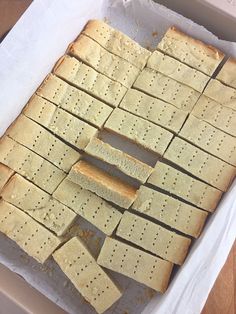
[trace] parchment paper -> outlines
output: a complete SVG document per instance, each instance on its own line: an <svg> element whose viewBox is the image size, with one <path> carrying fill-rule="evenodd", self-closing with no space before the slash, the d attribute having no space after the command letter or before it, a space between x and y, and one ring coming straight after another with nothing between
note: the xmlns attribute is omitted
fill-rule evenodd
<svg viewBox="0 0 236 314"><path fill-rule="evenodd" d="M236 43L221 41L202 27L179 15L159 5L147 0L69 0L35 0L3 42L0 48L0 134L2 135L11 122L16 118L29 98L53 66L56 61L64 52L68 45L79 33L89 18L105 18L113 26L118 28L136 40L145 47L154 48L168 27L172 25L178 26L192 35L218 47L229 54L236 56ZM125 290L124 297L107 312L109 313L150 314L154 313L163 314L195 314L200 313L210 290L217 276L225 261L236 236L236 181L225 196L215 214L211 216L201 237L195 242L185 263L178 271L168 290L164 296L156 295L150 300L153 294L151 290L131 280L128 280L123 276L109 272ZM70 313L93 313L92 309L80 296L51 259L43 267L23 253L11 240L0 234L0 262L23 277L33 286ZM103 240L103 235L81 218L78 218L78 225L74 232L82 236L96 256ZM158 36L153 35L157 32Z"/></svg>

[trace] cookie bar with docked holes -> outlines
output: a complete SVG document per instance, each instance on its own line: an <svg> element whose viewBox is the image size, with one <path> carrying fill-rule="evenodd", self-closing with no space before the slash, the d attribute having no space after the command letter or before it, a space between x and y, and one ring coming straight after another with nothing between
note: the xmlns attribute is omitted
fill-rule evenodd
<svg viewBox="0 0 236 314"><path fill-rule="evenodd" d="M181 31L175 27L170 27L167 31L159 44L158 43L157 49L165 53L198 70L206 74L211 76L215 71L224 58L224 54L220 51L214 47L206 44L199 40L197 40L186 34Z"/></svg>
<svg viewBox="0 0 236 314"><path fill-rule="evenodd" d="M6 134L11 138L22 145L28 148L39 155L52 163L60 169L68 173L73 164L75 164L80 158L80 154L76 151L53 135L38 124L33 121L25 116L21 114L11 126L7 129Z"/></svg>
<svg viewBox="0 0 236 314"><path fill-rule="evenodd" d="M102 21L98 20L90 20L86 25L82 33L98 42L100 45L110 52L124 59L138 68L143 69L151 53L146 49L142 47L136 42L123 33L113 28L107 24Z"/></svg>
<svg viewBox="0 0 236 314"><path fill-rule="evenodd" d="M230 86L236 89L236 59L232 57L230 57L223 66L220 71L216 77L216 78L225 84Z"/></svg>
<svg viewBox="0 0 236 314"><path fill-rule="evenodd" d="M65 274L71 281L75 287L81 294L95 309L98 313L102 313L112 306L122 295L120 290L105 272L97 263L83 243L78 238L74 237L53 253L53 258Z"/></svg>
<svg viewBox="0 0 236 314"><path fill-rule="evenodd" d="M112 80L106 76L98 72L91 67L79 61L75 58L66 55L60 59L54 68L53 73L73 85L79 88L103 101L113 107L117 107L123 97L127 91L127 88L117 82Z"/></svg>
<svg viewBox="0 0 236 314"><path fill-rule="evenodd" d="M193 204L198 207L203 209L209 212L213 212L220 200L222 195L221 191L181 171L176 169L170 165L163 163L158 161L152 174L148 179L148 183L170 193L171 195L175 195Z"/></svg>
<svg viewBox="0 0 236 314"><path fill-rule="evenodd" d="M236 166L236 138L214 127L206 122L201 120L197 118L190 114L184 125L179 133L180 137L185 139L200 148L213 155L234 166Z"/></svg>
<svg viewBox="0 0 236 314"><path fill-rule="evenodd" d="M196 238L199 236L203 228L206 219L208 214L204 211L176 199L167 195L144 186L141 186L137 193L137 197L131 208L143 214L148 217L152 217L152 218L165 224L176 230Z"/></svg>
<svg viewBox="0 0 236 314"><path fill-rule="evenodd" d="M78 184L74 183L66 178L59 186L53 194L53 197L73 210L77 214L85 219L95 226L107 235L111 235L117 226L121 218L122 214L115 208L94 193L83 188Z"/></svg>
<svg viewBox="0 0 236 314"><path fill-rule="evenodd" d="M136 189L130 185L116 177L112 176L106 172L87 162L82 160L73 166L67 178L71 181L75 183L80 185L81 187L91 191L108 201L110 201L124 208L129 208L134 201L136 197Z"/></svg>
<svg viewBox="0 0 236 314"><path fill-rule="evenodd" d="M95 98L83 91L70 85L61 79L50 73L43 82L36 92L38 95L48 100L56 105L61 108L91 124L98 128L101 128L105 122L112 111L112 108L108 105Z"/></svg>
<svg viewBox="0 0 236 314"><path fill-rule="evenodd" d="M55 250L61 243L60 239L56 237L56 236L18 208L8 203L3 200L0 200L0 231L8 237L19 245L27 254L35 259L40 263L44 263L47 259Z"/></svg>
<svg viewBox="0 0 236 314"><path fill-rule="evenodd" d="M117 134L122 136L147 149L151 151L160 155L163 155L166 149L173 138L173 134L165 129L150 122L142 118L136 116L126 111L116 108L112 113L105 124L104 128Z"/></svg>
<svg viewBox="0 0 236 314"><path fill-rule="evenodd" d="M148 165L129 155L120 150L113 147L97 138L93 138L89 143L85 149L85 152L109 164L113 165L122 172L131 177L143 183L147 182L146 181L153 171L153 168Z"/></svg>
<svg viewBox="0 0 236 314"><path fill-rule="evenodd" d="M127 210L123 215L120 223L116 232L117 236L122 238L141 247L146 250L151 252L156 255L175 264L181 265L183 263L188 251L191 241L189 238L168 230L157 223L154 223L137 215L129 213Z"/></svg>
<svg viewBox="0 0 236 314"><path fill-rule="evenodd" d="M4 186L10 178L14 173L14 171L12 169L1 163L0 164L0 192Z"/></svg>
<svg viewBox="0 0 236 314"><path fill-rule="evenodd" d="M67 174L49 162L27 148L21 145L10 138L5 136L0 139L0 162L7 166L16 172L27 178L42 189L50 194L54 192L54 191L60 183L65 177Z"/></svg>
<svg viewBox="0 0 236 314"><path fill-rule="evenodd" d="M130 88L139 74L140 70L136 67L124 59L109 52L92 39L82 34L81 34L76 41L69 46L68 53L79 59L79 60L92 67L100 73L103 74L113 80L118 82L128 88Z"/></svg>
<svg viewBox="0 0 236 314"><path fill-rule="evenodd" d="M133 85L134 88L144 92L150 95L161 99L175 106L180 109L190 112L194 106L198 99L200 95L200 93L192 88L177 81L161 73L149 68L145 68L140 74L137 79Z"/></svg>
<svg viewBox="0 0 236 314"><path fill-rule="evenodd" d="M199 92L202 92L210 78L210 77L199 71L181 62L176 59L169 56L161 52L156 50L152 54L147 63L147 67L157 71L173 79L194 89Z"/></svg>
<svg viewBox="0 0 236 314"><path fill-rule="evenodd" d="M180 130L185 121L188 114L187 112L159 99L150 96L142 92L135 89L129 89L128 91L120 103L119 108L123 109L138 116L156 124L169 130L176 133Z"/></svg>
<svg viewBox="0 0 236 314"><path fill-rule="evenodd" d="M222 105L231 109L236 110L236 89L228 86L215 79L211 79L204 91L204 95L216 101Z"/></svg>
<svg viewBox="0 0 236 314"><path fill-rule="evenodd" d="M29 102L25 108L23 112L27 117L37 122L67 142L78 148L83 150L86 146L92 137L96 135L98 131L96 128L81 120L71 114L60 108L59 108L50 102L36 95L34 95Z"/></svg>
<svg viewBox="0 0 236 314"><path fill-rule="evenodd" d="M235 129L236 121L236 110L226 107L208 97L204 95L201 95L196 105L195 105L191 114L207 122L213 126L235 137L236 137L236 127Z"/></svg>
<svg viewBox="0 0 236 314"><path fill-rule="evenodd" d="M98 264L113 271L120 273L148 286L153 289L162 293L166 291L170 277L173 266L173 264L169 262L142 251L129 245L115 239L109 238L111 237L106 237L99 255L97 260Z"/></svg>
<svg viewBox="0 0 236 314"><path fill-rule="evenodd" d="M30 182L19 175L15 174L8 182L3 189L1 193L1 196L4 200L22 210L34 219L52 231L58 236L60 236L64 234L73 222L77 215L70 209L55 199L49 194L45 192Z"/></svg>
<svg viewBox="0 0 236 314"><path fill-rule="evenodd" d="M164 153L164 158L175 164L191 174L211 185L219 189L224 192L226 191L234 178L236 174L236 168L221 160L200 149L185 141L177 137L175 137L168 148L165 154Z"/></svg>

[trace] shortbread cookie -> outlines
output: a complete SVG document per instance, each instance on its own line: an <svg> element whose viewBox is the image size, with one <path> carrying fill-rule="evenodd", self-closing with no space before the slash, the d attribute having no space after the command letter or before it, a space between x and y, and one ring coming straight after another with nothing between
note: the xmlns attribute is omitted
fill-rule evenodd
<svg viewBox="0 0 236 314"><path fill-rule="evenodd" d="M10 178L14 173L14 171L5 165L0 163L0 192L1 190Z"/></svg>
<svg viewBox="0 0 236 314"><path fill-rule="evenodd" d="M210 98L205 96L206 95L201 95L197 103L194 107L192 112L190 113L192 114L198 118L203 120L209 123L215 127L231 135L236 137L236 127L235 129L236 121L236 111L230 108L223 106Z"/></svg>
<svg viewBox="0 0 236 314"><path fill-rule="evenodd" d="M222 191L226 191L234 178L236 174L236 168L217 158L211 155L181 139L176 137L171 143L163 157L165 158L193 175L219 189Z"/></svg>
<svg viewBox="0 0 236 314"><path fill-rule="evenodd" d="M104 74L111 79L118 82L128 88L130 88L139 74L140 70L136 67L124 59L109 52L91 38L81 34L75 42L70 45L68 52L86 64L92 67L100 73Z"/></svg>
<svg viewBox="0 0 236 314"><path fill-rule="evenodd" d="M194 89L199 92L202 92L210 78L210 77L199 71L181 62L176 59L169 56L161 52L156 50L152 54L147 63L147 67L157 71L165 75L174 79L179 82L188 86Z"/></svg>
<svg viewBox="0 0 236 314"><path fill-rule="evenodd" d="M105 129L109 130L120 135L151 151L160 155L163 155L166 149L173 138L173 134L165 129L154 124L146 120L136 116L123 110L116 108L112 113L105 124Z"/></svg>
<svg viewBox="0 0 236 314"><path fill-rule="evenodd" d="M135 210L145 215L153 218L167 225L176 230L197 238L200 234L204 225L207 216L206 212L195 207L187 204L174 198L144 186L141 186L137 193L137 197L132 207Z"/></svg>
<svg viewBox="0 0 236 314"><path fill-rule="evenodd" d="M133 87L150 95L161 99L185 111L190 112L197 101L200 95L200 93L188 86L180 83L173 79L161 73L156 71L149 68L145 68L140 74L134 84Z"/></svg>
<svg viewBox="0 0 236 314"><path fill-rule="evenodd" d="M65 177L67 174L49 162L30 150L14 141L5 135L0 141L0 162L4 164L16 172L27 178L42 189L51 194Z"/></svg>
<svg viewBox="0 0 236 314"><path fill-rule="evenodd" d="M167 288L173 266L173 264L169 262L142 251L129 245L115 239L106 236L106 238L97 260L98 264L111 270L120 273L133 279L159 292L164 293Z"/></svg>
<svg viewBox="0 0 236 314"><path fill-rule="evenodd" d="M224 58L224 54L220 51L214 47L206 44L199 40L195 39L188 35L182 32L178 29L174 27L170 27L158 45L157 48L165 53L198 70L206 74L211 76Z"/></svg>
<svg viewBox="0 0 236 314"><path fill-rule="evenodd" d="M54 69L54 74L65 80L70 83L94 96L112 106L113 107L117 107L127 90L128 89L121 84L110 79L106 76L98 72L92 68L87 65L80 62L76 59L68 56L64 56L63 58L59 60Z"/></svg>
<svg viewBox="0 0 236 314"><path fill-rule="evenodd" d="M143 69L147 61L147 60L151 53L146 49L142 47L136 42L123 33L113 28L107 24L102 21L98 20L90 20L85 27L82 33L90 37L96 41L107 50L115 55L119 56L140 69Z"/></svg>
<svg viewBox="0 0 236 314"><path fill-rule="evenodd" d="M230 57L223 66L216 78L227 85L232 86L230 87L236 88L236 59L232 57Z"/></svg>
<svg viewBox="0 0 236 314"><path fill-rule="evenodd" d="M36 92L38 95L50 101L61 108L86 121L90 123L96 127L101 128L109 116L113 109L108 105L93 97L85 92L74 87L57 77L50 73L41 85Z"/></svg>
<svg viewBox="0 0 236 314"><path fill-rule="evenodd" d="M192 115L190 115L184 125L179 134L179 136L187 140L193 144L219 158L235 166L236 166L236 138L212 126L206 122L201 120L197 118Z"/></svg>
<svg viewBox="0 0 236 314"><path fill-rule="evenodd" d="M30 119L23 115L20 115L14 123L10 126L6 132L8 136L17 142L30 149L52 163L60 169L68 173L74 163L75 164L80 158L80 154L69 146L64 143L56 137L39 125Z"/></svg>
<svg viewBox="0 0 236 314"><path fill-rule="evenodd" d="M176 169L171 166L158 161L155 167L154 171L148 180L150 184L166 191L173 195L175 195L193 204L198 207L203 209L209 212L213 212L219 202L222 195L221 191L181 171Z"/></svg>
<svg viewBox="0 0 236 314"><path fill-rule="evenodd" d="M76 214L66 206L61 203L55 199L49 194L45 192L36 186L19 175L15 174L9 181L5 186L1 193L2 198L9 203L21 209L33 218L55 233L59 236L63 235L70 226L74 220L76 216Z"/></svg>
<svg viewBox="0 0 236 314"><path fill-rule="evenodd" d="M31 256L39 262L44 263L47 259L55 250L61 243L61 242L56 236L18 208L0 199L0 231L19 245L27 254Z"/></svg>
<svg viewBox="0 0 236 314"><path fill-rule="evenodd" d="M113 207L107 202L95 194L83 188L79 185L74 183L67 179L65 179L59 186L55 192L53 193L53 197L70 208L76 213L81 216L99 229L107 235L111 235L117 226L120 220L122 215L117 209Z"/></svg>
<svg viewBox="0 0 236 314"><path fill-rule="evenodd" d="M69 180L81 186L81 187L91 191L95 193L99 196L120 206L124 208L129 208L134 201L136 197L136 189L125 182L116 177L110 175L106 172L100 169L85 161L80 161L73 166L68 176Z"/></svg>
<svg viewBox="0 0 236 314"><path fill-rule="evenodd" d="M113 147L97 138L93 138L89 143L85 149L85 152L103 161L115 166L117 168L122 172L131 177L143 183L146 181L153 171L153 168L148 165L129 155L120 150Z"/></svg>
<svg viewBox="0 0 236 314"><path fill-rule="evenodd" d="M123 215L120 223L117 230L116 234L120 237L141 247L163 258L164 259L179 265L183 264L185 258L187 254L191 241L189 238L179 235L174 232L170 231L158 224L150 221L141 217L130 213L127 210Z"/></svg>
<svg viewBox="0 0 236 314"><path fill-rule="evenodd" d="M120 104L119 107L149 121L154 123L169 130L173 132L178 133L183 124L186 119L188 113L186 111L179 109L174 106L159 99L150 96L144 93L134 89L129 89Z"/></svg>
<svg viewBox="0 0 236 314"><path fill-rule="evenodd" d="M64 273L69 278L76 288L82 295L95 309L98 313L102 313L106 310L121 297L122 293L116 285L98 264L82 242L77 238L72 238L54 253L53 257L56 262Z"/></svg>
<svg viewBox="0 0 236 314"><path fill-rule="evenodd" d="M211 79L211 80L204 91L204 95L216 101L222 105L231 109L236 110L236 89L227 86L215 79Z"/></svg>

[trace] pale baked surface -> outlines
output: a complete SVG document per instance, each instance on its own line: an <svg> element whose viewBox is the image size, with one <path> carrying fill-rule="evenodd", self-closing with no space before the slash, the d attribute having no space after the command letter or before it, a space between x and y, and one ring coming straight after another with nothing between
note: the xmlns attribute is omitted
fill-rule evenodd
<svg viewBox="0 0 236 314"><path fill-rule="evenodd" d="M181 62L176 59L169 56L161 52L156 50L152 54L147 63L147 67L157 71L167 76L172 78L181 83L193 88L194 89L199 92L202 92L204 88L209 81L210 77L199 71Z"/></svg>
<svg viewBox="0 0 236 314"><path fill-rule="evenodd" d="M73 238L65 244L52 255L54 259L61 269L71 281L84 298L93 306L98 313L102 313L108 309L115 302L121 297L122 293L116 285L98 264L82 242L77 238Z"/></svg>
<svg viewBox="0 0 236 314"><path fill-rule="evenodd" d="M140 71L137 67L133 65L124 59L109 52L100 45L95 41L89 37L81 34L75 42L70 45L69 49L69 53L80 60L92 67L100 73L104 74L111 79L118 82L128 88L130 88L138 75Z"/></svg>
<svg viewBox="0 0 236 314"><path fill-rule="evenodd" d="M80 158L80 154L76 151L53 135L42 127L30 119L23 115L20 115L14 123L10 126L6 132L8 136L22 145L30 149L52 163L60 169L68 173L73 164L77 162Z"/></svg>
<svg viewBox="0 0 236 314"><path fill-rule="evenodd" d="M52 193L66 176L66 173L61 170L38 155L21 145L6 136L4 136L0 141L0 162L4 164L16 172L20 174L28 179L41 188L49 193Z"/></svg>
<svg viewBox="0 0 236 314"><path fill-rule="evenodd" d="M8 167L3 164L0 163L0 192L1 190L10 178L14 173L14 171Z"/></svg>
<svg viewBox="0 0 236 314"><path fill-rule="evenodd" d="M216 101L222 105L231 109L236 110L236 89L227 86L215 79L211 79L211 80L204 91L204 95Z"/></svg>
<svg viewBox="0 0 236 314"><path fill-rule="evenodd" d="M236 168L217 158L211 155L181 139L176 137L171 143L164 155L165 158L188 172L193 175L219 189L222 191L226 191L229 185L230 185L236 174Z"/></svg>
<svg viewBox="0 0 236 314"><path fill-rule="evenodd" d="M230 108L224 106L208 97L204 96L206 95L201 95L201 96L198 101L194 107L192 112L190 113L200 119L205 121L217 128L233 136L236 136L236 127L235 129L236 121L236 111Z"/></svg>
<svg viewBox="0 0 236 314"><path fill-rule="evenodd" d="M3 200L0 200L0 231L19 245L27 254L31 256L39 262L44 263L47 259L55 250L61 243L61 242L58 238L36 221L16 207L8 203Z"/></svg>
<svg viewBox="0 0 236 314"><path fill-rule="evenodd" d="M146 187L145 186L141 186L137 193L137 198L131 208L141 213L148 217L151 217L167 225L176 230L197 238L200 234L208 214L205 211L198 209L193 206L187 204L167 195Z"/></svg>
<svg viewBox="0 0 236 314"><path fill-rule="evenodd" d="M101 128L112 111L112 108L94 97L93 97L85 92L74 87L57 77L52 74L50 74L44 81L38 89L36 94L50 101L61 108L71 113L77 117L82 119L90 123L96 127Z"/></svg>
<svg viewBox="0 0 236 314"><path fill-rule="evenodd" d="M126 211L123 215L120 223L116 232L118 236L147 250L164 259L179 265L183 263L188 251L189 246L191 242L189 238L179 235L174 232L170 231L158 224L150 221L139 216L132 214Z"/></svg>
<svg viewBox="0 0 236 314"><path fill-rule="evenodd" d="M59 236L63 235L71 224L72 224L76 216L76 214L66 206L59 202L50 195L39 188L16 173L8 182L5 186L1 193L1 197L6 201L19 208L43 225L55 233Z"/></svg>
<svg viewBox="0 0 236 314"><path fill-rule="evenodd" d="M116 177L110 175L106 172L91 164L85 161L80 161L73 166L68 176L69 180L92 192L96 193L98 196L102 197L106 200L110 201L124 208L129 208L134 201L136 197L136 189L130 185Z"/></svg>
<svg viewBox="0 0 236 314"><path fill-rule="evenodd" d="M193 144L202 149L221 159L234 166L236 166L236 138L212 126L206 122L200 120L192 115L190 115L179 133L179 136L189 141Z"/></svg>
<svg viewBox="0 0 236 314"><path fill-rule="evenodd" d="M162 293L164 293L167 288L171 273L173 265L172 263L163 260L150 254L149 254L115 239L109 238L111 237L106 237L104 243L97 260L98 264L102 266L127 276L137 281L142 283L151 288Z"/></svg>
<svg viewBox="0 0 236 314"><path fill-rule="evenodd" d="M94 193L81 187L80 185L74 183L67 179L65 179L59 186L55 192L53 193L53 197L73 210L77 215L81 216L99 229L107 235L111 235L117 226L121 218L122 214L115 208Z"/></svg>
<svg viewBox="0 0 236 314"><path fill-rule="evenodd" d="M85 152L109 164L113 165L117 168L122 172L131 177L134 178L143 183L147 182L146 181L153 171L153 168L133 157L127 154L120 150L113 147L97 138L93 138L89 143L85 149Z"/></svg>
<svg viewBox="0 0 236 314"><path fill-rule="evenodd" d="M154 124L142 118L136 116L123 110L116 108L112 113L105 124L105 129L109 130L123 136L128 139L145 148L151 151L160 155L163 155L172 138L173 138L173 134L165 129Z"/></svg>
<svg viewBox="0 0 236 314"><path fill-rule="evenodd" d="M133 86L133 87L150 95L161 99L175 106L180 109L190 112L197 101L200 95L200 93L188 86L178 82L170 77L167 76L155 70L149 68L145 68L138 77Z"/></svg>
<svg viewBox="0 0 236 314"><path fill-rule="evenodd" d="M232 57L229 57L229 58L223 66L218 74L216 78L227 85L232 86L230 87L236 88L236 59Z"/></svg>
<svg viewBox="0 0 236 314"><path fill-rule="evenodd" d="M183 172L178 170L171 166L161 162L157 162L156 166L154 171L148 180L148 182L152 185L162 189L187 201L198 207L203 209L209 212L213 212L219 202L222 195L221 191Z"/></svg>
<svg viewBox="0 0 236 314"><path fill-rule="evenodd" d="M156 124L169 130L176 133L180 130L187 116L187 112L159 99L150 96L142 92L135 89L129 89L128 91L120 103L119 108L123 109L138 116Z"/></svg>
<svg viewBox="0 0 236 314"><path fill-rule="evenodd" d="M156 48L167 54L174 57L182 62L187 64L192 67L206 74L211 76L224 58L224 54L220 51L214 47L206 44L185 34L175 27L170 27Z"/></svg>
<svg viewBox="0 0 236 314"><path fill-rule="evenodd" d="M102 21L96 20L92 20L87 23L82 33L90 37L96 41L102 46L109 51L115 55L117 55L126 60L140 69L144 68L145 64L146 64L147 60L151 53L126 35L110 26Z"/></svg>
<svg viewBox="0 0 236 314"><path fill-rule="evenodd" d="M72 57L64 56L58 63L55 67L53 73L63 79L70 83L94 96L108 104L113 107L117 107L127 90L128 89L121 84L110 79L106 76L98 72L92 68Z"/></svg>

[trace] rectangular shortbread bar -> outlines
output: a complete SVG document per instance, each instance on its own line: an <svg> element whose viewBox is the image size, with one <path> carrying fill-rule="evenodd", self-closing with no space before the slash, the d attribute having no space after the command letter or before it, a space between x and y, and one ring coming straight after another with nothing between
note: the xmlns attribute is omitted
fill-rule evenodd
<svg viewBox="0 0 236 314"><path fill-rule="evenodd" d="M0 163L0 192L1 190L10 178L14 173L14 171L8 167L3 164Z"/></svg>

